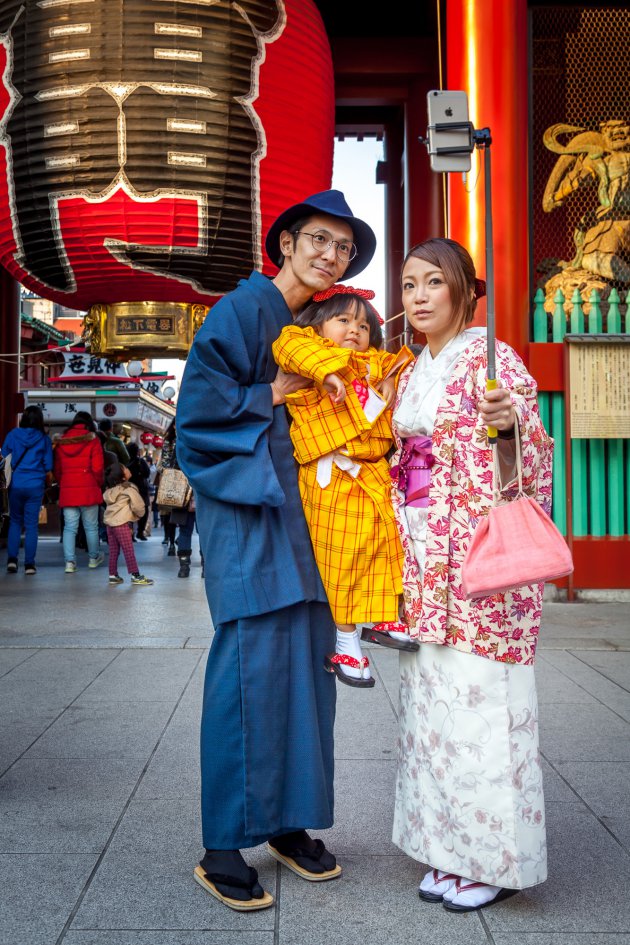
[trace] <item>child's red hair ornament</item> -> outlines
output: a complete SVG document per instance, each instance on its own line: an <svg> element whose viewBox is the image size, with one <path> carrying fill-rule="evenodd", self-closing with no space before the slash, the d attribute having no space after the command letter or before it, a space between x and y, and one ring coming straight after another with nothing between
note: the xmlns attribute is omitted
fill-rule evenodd
<svg viewBox="0 0 630 945"><path fill-rule="evenodd" d="M370 303L375 296L375 292L371 290L363 289L341 284L336 284L325 290L314 294L312 298L312 302L320 302L331 298L336 295L355 295ZM381 325L385 322L372 305L371 307L378 319Z"/></svg>

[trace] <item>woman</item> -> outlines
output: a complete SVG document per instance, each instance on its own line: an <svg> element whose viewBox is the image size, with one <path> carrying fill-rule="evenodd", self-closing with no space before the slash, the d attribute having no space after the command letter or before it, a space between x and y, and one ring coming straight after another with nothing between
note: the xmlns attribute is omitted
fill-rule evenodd
<svg viewBox="0 0 630 945"><path fill-rule="evenodd" d="M179 525L179 533L177 539L177 554L179 561L178 578L188 578L190 574L192 547L192 535L196 520L194 494L184 509L173 509L164 507L163 519L165 538L169 543L168 556L175 556L175 537L177 525ZM176 442L177 438L176 429L176 421L172 420L164 436L164 442L158 468L159 476L164 468L180 469L177 457Z"/></svg>
<svg viewBox="0 0 630 945"><path fill-rule="evenodd" d="M461 586L461 567L475 525L492 504L492 454L486 428L493 425L498 431L498 452L504 498L514 497L515 424L520 425L525 491L550 508L552 443L539 420L535 384L517 354L504 343L496 343L498 389L485 391L487 357L485 329L467 327L473 319L477 298L486 293L466 249L450 239L432 239L411 249L402 269L402 298L409 324L426 335L427 345L401 378L393 419L398 450L392 460L393 500L404 550L404 609L412 634L421 644L417 653L401 653L401 706L394 842L412 857L432 867L420 884L419 897L457 912L477 909L546 879L546 847L533 663L541 616L542 586L533 586L479 600L467 600ZM411 479L407 459L414 449L414 465L425 466L426 497L413 498L407 486ZM423 491L415 480L413 496Z"/></svg>
<svg viewBox="0 0 630 945"><path fill-rule="evenodd" d="M103 500L102 489L104 478L104 455L102 446L96 434L96 426L90 414L85 411L78 411L63 435L54 440L54 473L60 488L59 505L64 515L63 544L66 573L76 573L76 538L79 524L82 520L86 538L89 557L88 568L96 568L103 562L104 556L99 550L99 533L98 529L99 507Z"/></svg>
<svg viewBox="0 0 630 945"><path fill-rule="evenodd" d="M7 573L16 573L18 569L18 558L22 528L25 532L25 574L33 576L36 572L36 557L39 513L45 489L47 473L53 468L53 458L51 442L44 428L43 410L36 406L29 406L23 412L19 426L8 433L2 448L2 457L11 456L12 476L8 492L9 502L9 523Z"/></svg>

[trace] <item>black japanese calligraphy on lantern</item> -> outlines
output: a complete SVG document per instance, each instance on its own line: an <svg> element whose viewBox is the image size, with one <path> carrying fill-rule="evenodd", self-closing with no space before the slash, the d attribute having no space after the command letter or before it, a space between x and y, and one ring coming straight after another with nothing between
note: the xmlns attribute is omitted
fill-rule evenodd
<svg viewBox="0 0 630 945"><path fill-rule="evenodd" d="M199 237L197 247L131 245L106 238L105 246L124 264L190 283L199 290L219 294L230 290L260 262L258 246L258 158L264 148L264 136L250 103L257 95L257 77L264 44L278 37L285 25L283 0L87 0L71 3L60 0L1 0L0 29L8 46L10 103L1 132L13 170L12 216L19 265L51 289L74 292L75 280L66 255L58 218L58 201L71 195L105 200L118 185L136 199L154 202L160 196L185 196L198 200Z"/></svg>
<svg viewBox="0 0 630 945"><path fill-rule="evenodd" d="M142 317L127 316L116 320L116 326L115 331L117 335L143 334L148 333L161 334L173 334L175 330L174 321L174 317L161 317L157 319Z"/></svg>

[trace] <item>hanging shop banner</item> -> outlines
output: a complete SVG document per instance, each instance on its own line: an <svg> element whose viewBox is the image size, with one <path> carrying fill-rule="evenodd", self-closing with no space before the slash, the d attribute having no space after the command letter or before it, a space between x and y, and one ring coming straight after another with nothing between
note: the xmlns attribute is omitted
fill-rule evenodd
<svg viewBox="0 0 630 945"><path fill-rule="evenodd" d="M67 383L76 381L93 383L94 381L111 382L119 384L131 381L125 364L120 362L85 354L69 352L63 352L64 362L63 372L57 377L50 379L50 383L55 382Z"/></svg>

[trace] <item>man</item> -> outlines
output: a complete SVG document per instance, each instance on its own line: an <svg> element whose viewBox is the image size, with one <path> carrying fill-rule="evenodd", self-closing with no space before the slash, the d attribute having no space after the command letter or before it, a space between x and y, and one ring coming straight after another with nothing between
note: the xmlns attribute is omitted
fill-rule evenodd
<svg viewBox="0 0 630 945"><path fill-rule="evenodd" d="M183 378L177 411L177 458L196 492L198 528L204 557L206 589L215 632L207 664L201 730L202 820L205 854L194 878L217 899L240 911L265 908L273 904L239 851L268 841L269 853L306 880L318 881L336 878L342 870L320 840L312 840L304 828L325 829L333 824L333 731L336 695L334 677L323 670L324 656L334 649L335 628L316 567L301 504L284 403L287 395L305 385L304 379L278 371L270 348L282 329L316 292L324 290L340 279L352 277L368 265L375 251L375 235L367 224L354 217L341 192L325 190L286 210L270 228L266 241L267 254L281 270L272 281L255 271L212 309L195 338Z"/></svg>
<svg viewBox="0 0 630 945"><path fill-rule="evenodd" d="M99 423L98 430L106 435L103 444L103 448L116 454L119 462L127 467L130 462L130 457L126 447L122 439L114 434L112 421L108 418L103 418Z"/></svg>

